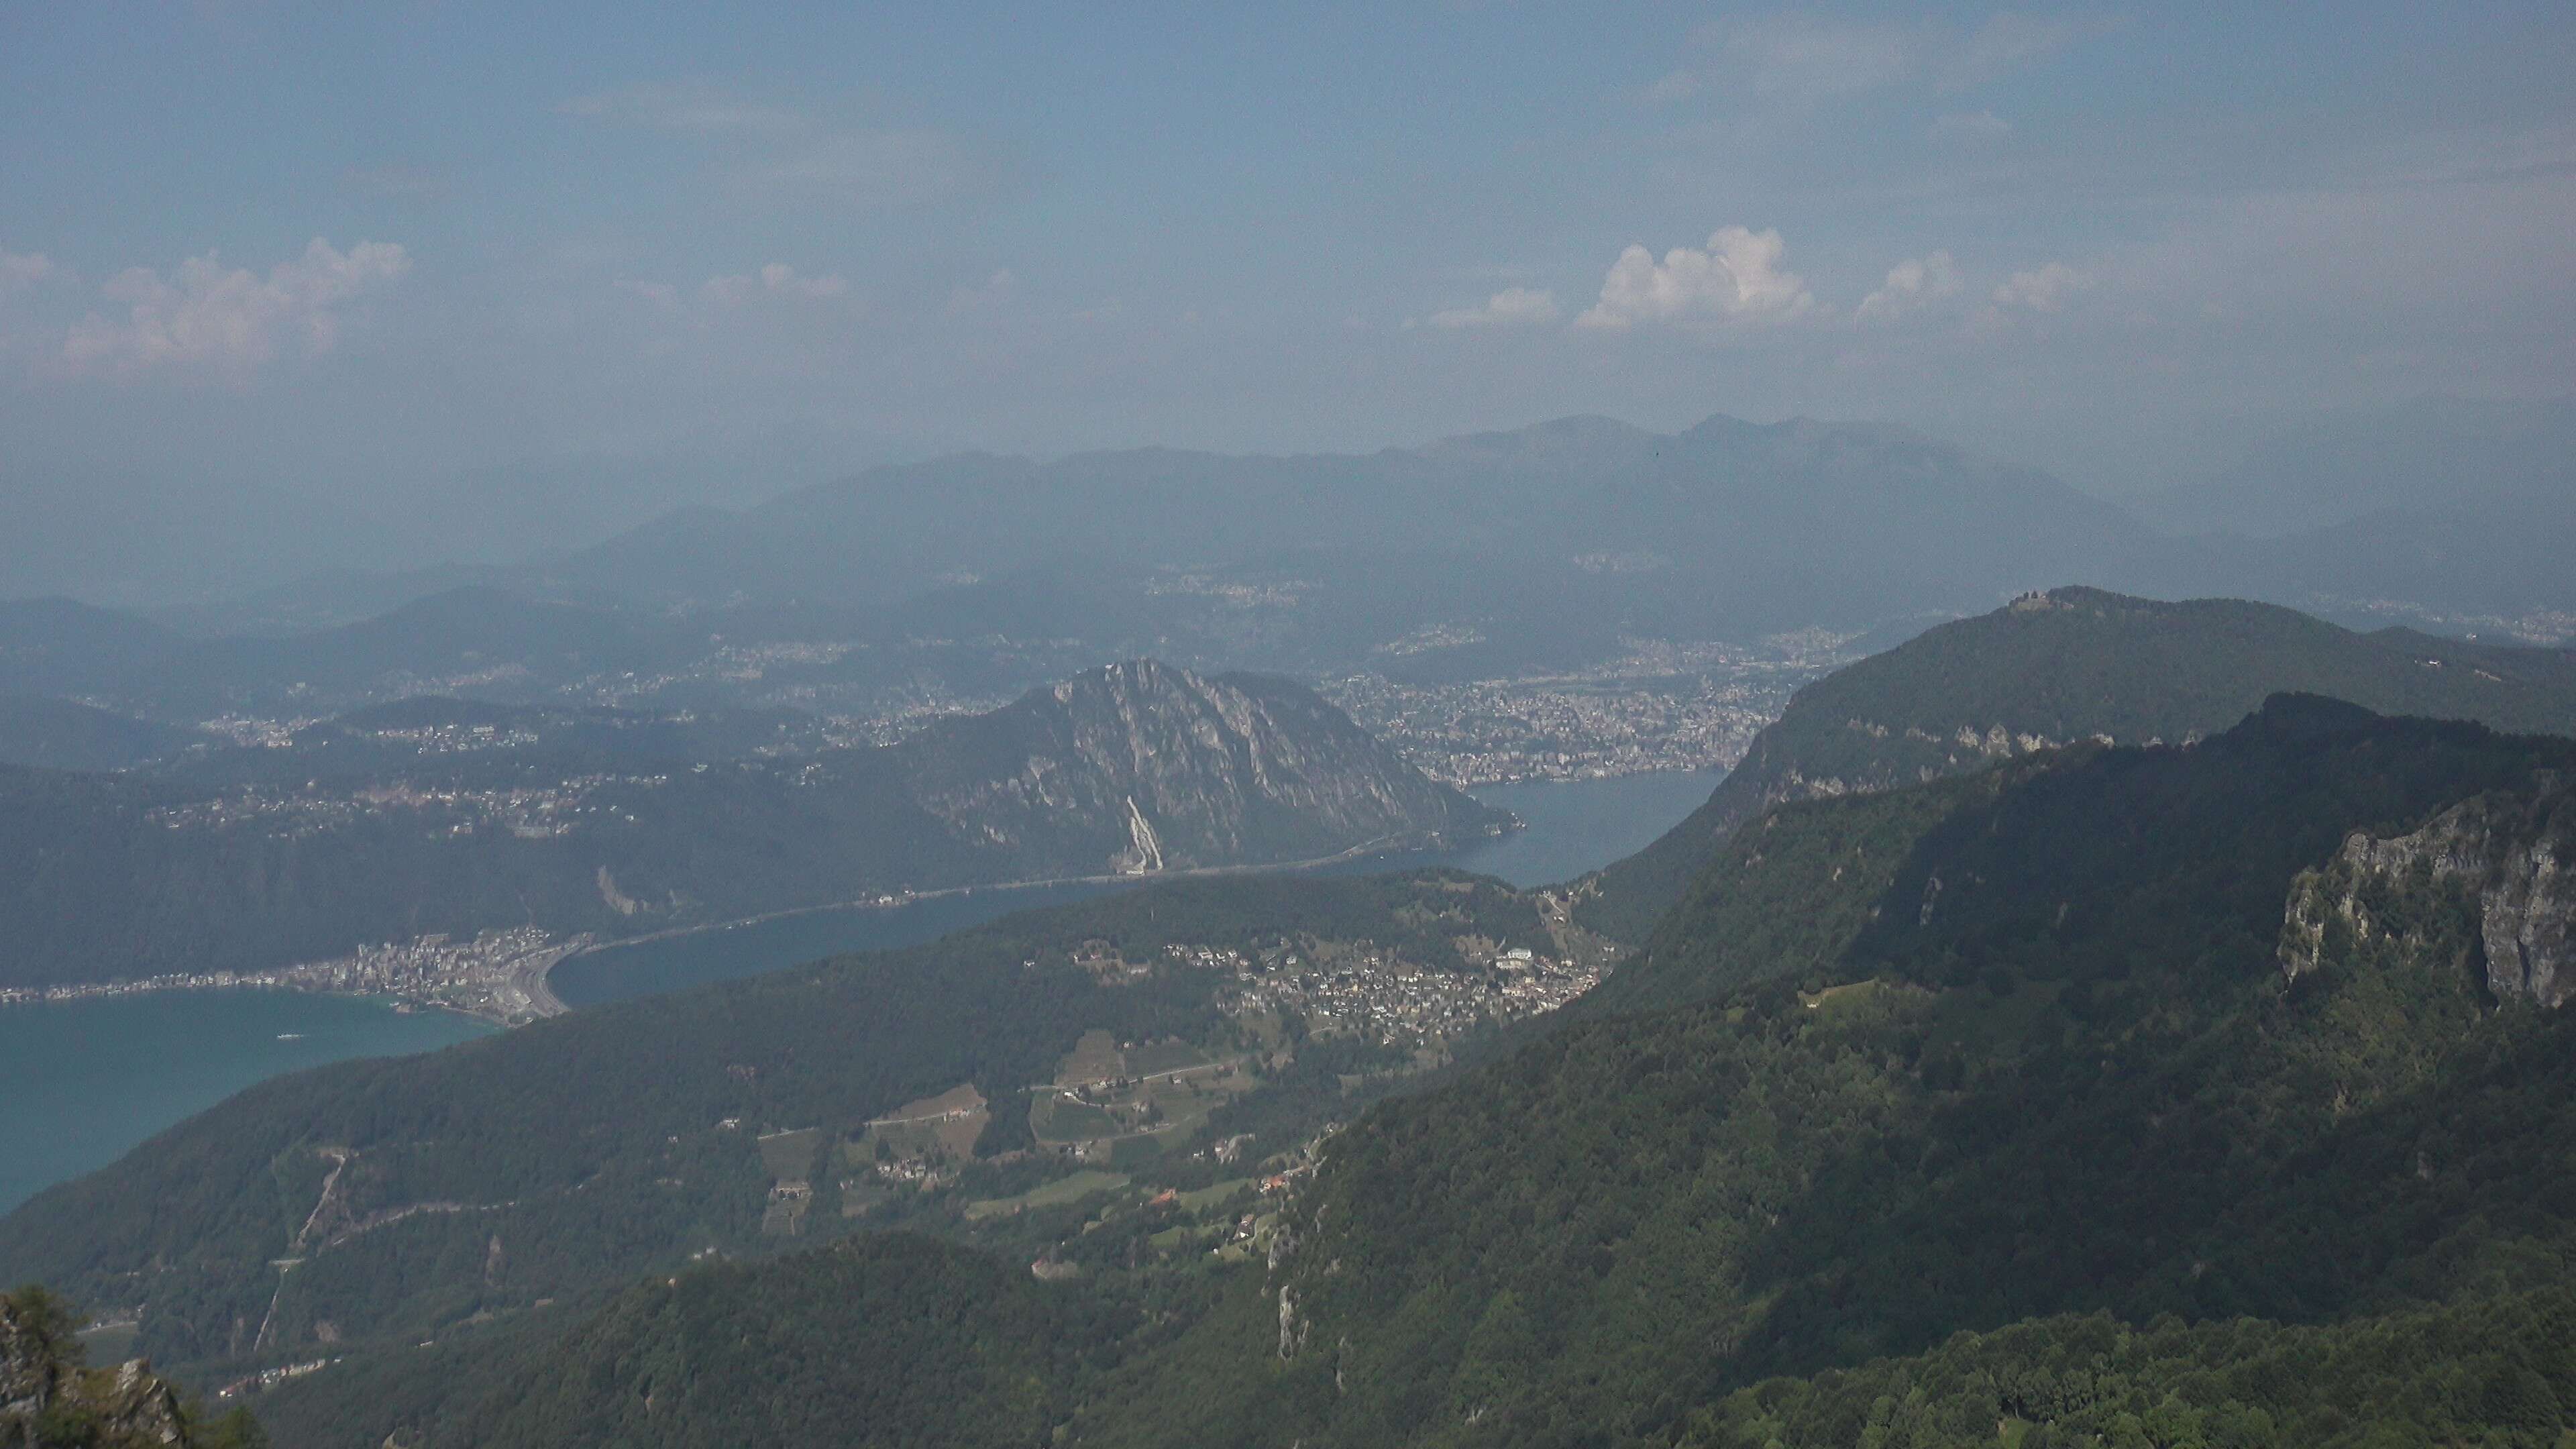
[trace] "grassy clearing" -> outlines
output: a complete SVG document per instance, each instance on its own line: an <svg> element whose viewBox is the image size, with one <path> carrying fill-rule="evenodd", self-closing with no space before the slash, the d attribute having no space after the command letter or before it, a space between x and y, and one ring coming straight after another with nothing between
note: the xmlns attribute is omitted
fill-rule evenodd
<svg viewBox="0 0 2576 1449"><path fill-rule="evenodd" d="M1043 1142L1082 1142L1122 1136L1126 1130L1104 1109L1089 1104L1042 1096L1032 1106L1032 1133Z"/></svg>
<svg viewBox="0 0 2576 1449"><path fill-rule="evenodd" d="M1128 1071L1135 1076L1147 1076L1208 1064L1208 1059L1196 1046L1184 1041L1168 1041L1141 1045L1124 1055Z"/></svg>
<svg viewBox="0 0 2576 1449"><path fill-rule="evenodd" d="M760 1138L758 1144L764 1167L773 1179L784 1181L807 1180L824 1133L818 1127L771 1134Z"/></svg>
<svg viewBox="0 0 2576 1449"><path fill-rule="evenodd" d="M1125 1187L1130 1179L1123 1174L1086 1170L1048 1183L1012 1198L981 1200L968 1203L963 1211L971 1221L1018 1212L1028 1209L1072 1202L1100 1193Z"/></svg>
<svg viewBox="0 0 2576 1449"><path fill-rule="evenodd" d="M1815 993L1800 992L1800 1002L1809 1009L1821 1011L1864 1003L1885 989L1886 983L1873 979L1832 986Z"/></svg>
<svg viewBox="0 0 2576 1449"><path fill-rule="evenodd" d="M1128 1075L1124 1057L1118 1048L1115 1038L1104 1029L1085 1032L1074 1047L1058 1064L1054 1079L1061 1084L1081 1084L1115 1079Z"/></svg>
<svg viewBox="0 0 2576 1449"><path fill-rule="evenodd" d="M1179 1205L1188 1211L1199 1212L1224 1203L1239 1192L1253 1185L1254 1179L1246 1177L1218 1182L1206 1188L1180 1194L1178 1198Z"/></svg>

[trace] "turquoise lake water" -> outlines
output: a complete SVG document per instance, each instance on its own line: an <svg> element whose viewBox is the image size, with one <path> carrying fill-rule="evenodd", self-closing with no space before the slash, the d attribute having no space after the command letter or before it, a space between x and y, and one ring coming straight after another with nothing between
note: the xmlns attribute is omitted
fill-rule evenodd
<svg viewBox="0 0 2576 1449"><path fill-rule="evenodd" d="M50 1184L104 1165L147 1137L267 1077L356 1057L406 1054L453 1044L497 1029L446 1011L400 1014L384 1001L270 990L172 992L0 1008L0 1212Z"/></svg>
<svg viewBox="0 0 2576 1449"><path fill-rule="evenodd" d="M386 1002L278 991L163 993L0 1009L0 1213L53 1182L102 1166L147 1137L266 1077L355 1057L405 1054L446 1046L493 1029L444 1012L398 1013ZM559 995L575 1008L748 975L848 951L912 944L1016 910L1058 904L1113 887L980 891L888 911L828 911L605 950L565 962L549 978ZM1706 799L1720 774L1673 772L1576 783L1494 786L1473 793L1520 816L1530 828L1447 855L1397 854L1335 867L1343 875L1445 863L1527 886L1566 881L1640 849Z"/></svg>

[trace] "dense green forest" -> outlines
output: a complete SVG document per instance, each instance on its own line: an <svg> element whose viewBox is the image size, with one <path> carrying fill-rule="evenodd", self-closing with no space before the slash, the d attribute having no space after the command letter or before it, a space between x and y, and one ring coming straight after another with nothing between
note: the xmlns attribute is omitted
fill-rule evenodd
<svg viewBox="0 0 2576 1449"><path fill-rule="evenodd" d="M1986 1446L2205 1446L2209 1449L2308 1446L2324 1449L2433 1444L2560 1445L2576 1412L2576 1293L2562 1282L2544 1289L2325 1325L2287 1326L2248 1318L2187 1324L2171 1316L2133 1327L2102 1313L2033 1320L1989 1333L1962 1333L1926 1354L1793 1380L1768 1380L1696 1413L1676 1442L1680 1449L1763 1449L1774 1444L1883 1446L1887 1449L1982 1449Z"/></svg>
<svg viewBox="0 0 2576 1449"><path fill-rule="evenodd" d="M1106 668L988 715L944 721L899 744L770 758L760 751L788 722L769 712L711 713L686 720L437 701L409 701L303 730L288 747L226 750L119 776L0 767L0 988L268 968L341 956L359 945L522 926L611 937L893 893L999 882L1296 862L1360 847L1470 838L1502 827L1505 818L1414 770L1308 689L1242 675L1210 680L1146 661Z"/></svg>
<svg viewBox="0 0 2576 1449"><path fill-rule="evenodd" d="M1813 808L1858 812L1850 852L1904 859L1839 945L1792 953L1785 975L1655 1014L1588 1021L1432 1094L1383 1106L1329 1144L1326 1169L1297 1207L1298 1241L1248 1303L1206 1320L1190 1344L1132 1366L1135 1381L1092 1407L1089 1443L1652 1443L1742 1386L1929 1350L1955 1334L2065 1313L2326 1324L2484 1300L2555 1280L2576 1248L2576 1027L2558 1013L2488 997L2474 961L2476 900L2427 877L2397 886L2375 909L2404 950L2337 942L2328 967L2286 978L2279 964L2284 902L2301 868L2330 857L2346 832L2399 833L2471 794L2559 789L2576 747L2288 699L2192 750L2092 749L1914 821L1867 799ZM1176 1423L1122 1407L1187 1403Z"/></svg>
<svg viewBox="0 0 2576 1449"><path fill-rule="evenodd" d="M653 1444L671 1449L732 1449L742 1445L1007 1448L1041 1443L1130 1330L1103 1297L1078 1287L1040 1283L1022 1268L929 1238L897 1233L874 1235L796 1258L692 1272L630 1290L477 1410L461 1428L460 1440L499 1449Z"/></svg>
<svg viewBox="0 0 2576 1449"><path fill-rule="evenodd" d="M2576 659L2567 651L2502 647L2393 629L2362 635L2277 605L2225 599L2162 602L2086 588L2060 588L1976 617L1942 625L1803 688L1702 807L1650 847L1602 872L1596 896L1578 910L1584 924L1616 939L1641 942L1729 834L1780 801L1894 786L1984 767L2038 746L2102 737L2117 743L2178 742L2224 731L2274 692L2312 692L2389 714L2473 720L2507 731L2576 733Z"/></svg>

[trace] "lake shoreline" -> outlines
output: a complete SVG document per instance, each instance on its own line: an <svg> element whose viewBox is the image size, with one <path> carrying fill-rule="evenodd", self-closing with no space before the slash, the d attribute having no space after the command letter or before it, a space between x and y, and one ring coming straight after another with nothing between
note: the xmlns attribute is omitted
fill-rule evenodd
<svg viewBox="0 0 2576 1449"><path fill-rule="evenodd" d="M1379 838L1328 856L1293 861L1251 863L1143 873L1121 873L1032 879L965 885L920 891L905 891L790 908L740 918L682 926L593 944L566 956L564 960L605 954L627 947L825 913L851 911L894 911L929 901L970 897L978 893L1031 892L1082 886L1144 886L1168 881L1243 875L1311 872L1361 859L1409 853L1431 854L1454 848L1441 844L1441 836L1412 833ZM1511 824L1489 840L1528 827L1515 816Z"/></svg>
<svg viewBox="0 0 2576 1449"><path fill-rule="evenodd" d="M915 891L911 890L789 908L744 917L693 924L607 941L573 938L562 951L547 950L535 966L510 972L509 983L528 1003L520 1009L462 1005L424 993L352 990L294 980L310 963L250 972L176 973L157 977L0 990L0 1009L146 996L176 991L282 991L393 1003L397 1011L426 1009L450 1013L510 1029L573 1011L551 987L551 972L566 961L630 947L826 913L853 911L897 911L928 901L969 898L978 893L1035 892L1072 887L1142 886L1171 880L1317 871L1356 860L1410 853L1430 854L1453 849L1438 833L1408 832L1378 838L1327 856L1285 862L1263 862L1146 873L1108 874L982 883ZM1527 827L1516 816L1493 839Z"/></svg>

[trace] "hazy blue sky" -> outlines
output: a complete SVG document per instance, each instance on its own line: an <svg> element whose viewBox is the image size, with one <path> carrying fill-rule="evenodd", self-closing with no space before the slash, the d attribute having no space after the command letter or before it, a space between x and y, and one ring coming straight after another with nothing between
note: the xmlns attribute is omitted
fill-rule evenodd
<svg viewBox="0 0 2576 1449"><path fill-rule="evenodd" d="M0 436L12 477L67 470L369 490L435 471L566 455L758 457L782 435L857 456L884 438L1044 452L1147 441L1237 449L1361 448L1587 410L1670 426L1713 412L1903 417L1972 432L2117 439L2213 410L2369 403L2430 393L2532 398L2576 392L2576 6L2356 4L2042 10L1508 4L676 7L202 3L13 4L0 13Z"/></svg>

